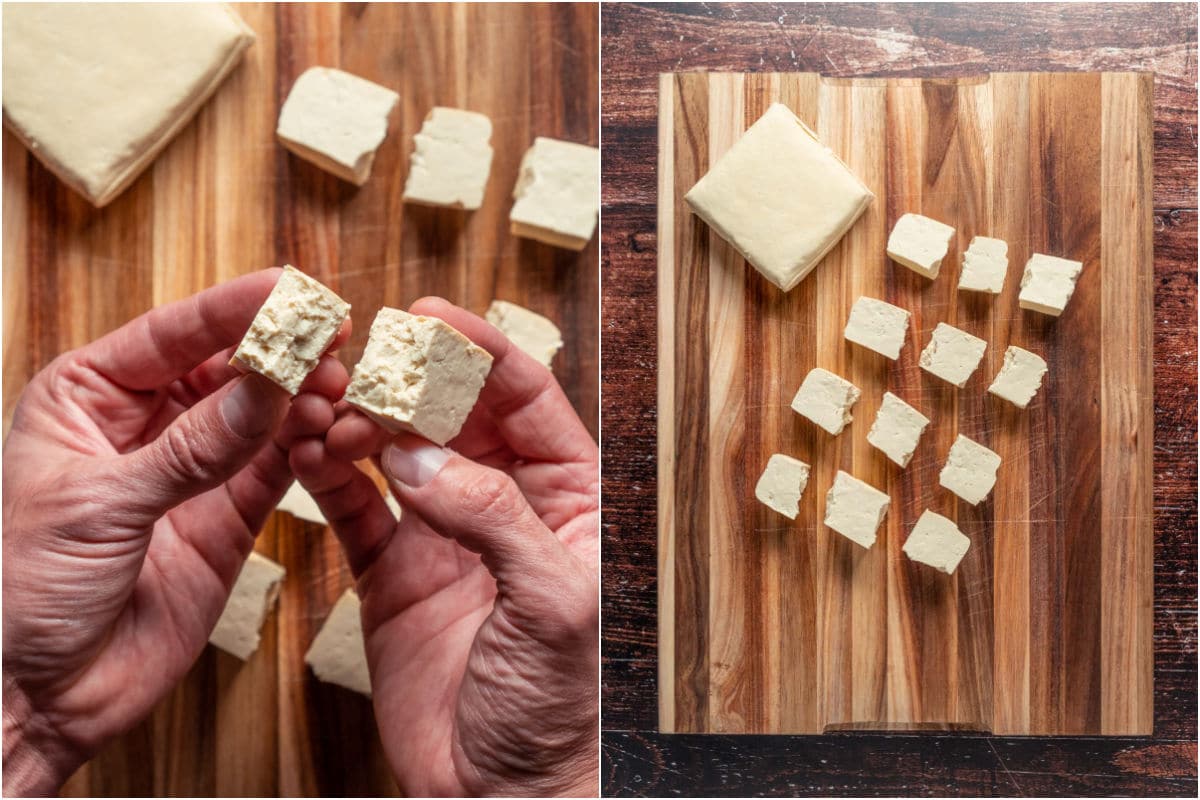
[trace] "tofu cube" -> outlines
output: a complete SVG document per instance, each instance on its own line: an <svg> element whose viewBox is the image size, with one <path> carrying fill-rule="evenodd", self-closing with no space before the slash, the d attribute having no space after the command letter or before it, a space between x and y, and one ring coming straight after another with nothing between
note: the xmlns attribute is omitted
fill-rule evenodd
<svg viewBox="0 0 1200 800"><path fill-rule="evenodd" d="M488 143L493 129L490 119L483 114L451 108L435 107L424 120L421 130L414 137L415 151L412 155L403 200L410 203L475 210L481 206L494 152Z"/></svg>
<svg viewBox="0 0 1200 800"><path fill-rule="evenodd" d="M890 392L886 392L873 424L867 436L867 441L886 455L890 459L901 467L907 467L925 429L931 421L914 408Z"/></svg>
<svg viewBox="0 0 1200 800"><path fill-rule="evenodd" d="M353 589L347 589L338 600L307 651L303 661L311 668L318 679L369 696L371 695L371 685L361 621L361 603Z"/></svg>
<svg viewBox="0 0 1200 800"><path fill-rule="evenodd" d="M257 649L264 620L276 601L285 572L284 567L268 558L252 552L239 573L223 611L207 641L242 660L247 660Z"/></svg>
<svg viewBox="0 0 1200 800"><path fill-rule="evenodd" d="M276 134L283 146L299 157L357 186L363 185L369 177L376 151L385 138L388 130L388 117L400 98L396 92L344 71L323 67L310 67L297 78L280 112Z"/></svg>
<svg viewBox="0 0 1200 800"><path fill-rule="evenodd" d="M476 402L492 364L492 356L440 319L410 314L401 310L385 307L380 309L371 327L363 355L355 367L344 398L391 432L410 431L441 445L456 437Z"/></svg>
<svg viewBox="0 0 1200 800"><path fill-rule="evenodd" d="M956 229L937 221L914 213L907 213L899 218L889 237L886 248L887 255L895 261L929 279L936 279Z"/></svg>
<svg viewBox="0 0 1200 800"><path fill-rule="evenodd" d="M307 490L298 481L294 481L276 506L276 510L287 513L299 519L321 525L327 525L328 522L315 500Z"/></svg>
<svg viewBox="0 0 1200 800"><path fill-rule="evenodd" d="M289 265L285 265L283 273L257 314L234 354L230 363L240 369L259 373L295 395L305 379L317 366L322 355L336 337L349 314L351 306L322 284Z"/></svg>
<svg viewBox="0 0 1200 800"><path fill-rule="evenodd" d="M1039 254L1034 254L1026 264L1021 283L1021 289L1018 299L1021 308L1057 317L1063 312L1072 295L1082 268L1082 262Z"/></svg>
<svg viewBox="0 0 1200 800"><path fill-rule="evenodd" d="M810 471L809 465L792 457L778 453L772 455L756 486L755 493L756 498L765 505L783 515L794 520L798 514L799 502L806 487Z"/></svg>
<svg viewBox="0 0 1200 800"><path fill-rule="evenodd" d="M513 195L515 202L510 214L511 233L516 236L533 239L558 247L579 251L587 245L595 231L599 206L600 180L600 157L598 148L539 136L523 157Z"/></svg>
<svg viewBox="0 0 1200 800"><path fill-rule="evenodd" d="M961 532L953 521L930 510L925 510L904 543L902 550L909 559L932 567L947 574L952 575L970 547L970 539Z"/></svg>
<svg viewBox="0 0 1200 800"><path fill-rule="evenodd" d="M958 287L961 290L998 294L1002 292L1008 266L1008 244L1002 240L979 236L975 236L964 254Z"/></svg>
<svg viewBox="0 0 1200 800"><path fill-rule="evenodd" d="M834 373L820 368L815 368L809 372L793 399L791 405L792 409L833 435L839 434L852 419L850 409L861 395L860 390L852 384Z"/></svg>
<svg viewBox="0 0 1200 800"><path fill-rule="evenodd" d="M939 323L934 330L929 343L920 355L919 365L928 372L960 388L964 386L978 366L986 350L987 345L986 341L944 323Z"/></svg>
<svg viewBox="0 0 1200 800"><path fill-rule="evenodd" d="M939 484L972 505L976 505L990 494L996 480L996 474L1001 461L1000 456L984 446L961 434L956 439L949 452L947 460L939 476Z"/></svg>
<svg viewBox="0 0 1200 800"><path fill-rule="evenodd" d="M863 296L854 303L844 331L844 338L896 361L905 342L910 318L910 312L880 300Z"/></svg>
<svg viewBox="0 0 1200 800"><path fill-rule="evenodd" d="M501 331L520 349L545 366L550 366L554 356L563 345L561 333L551 320L521 306L501 300L494 300L486 311L485 319Z"/></svg>
<svg viewBox="0 0 1200 800"><path fill-rule="evenodd" d="M890 505L890 499L888 495L840 470L826 497L825 525L864 548L870 548L876 540L876 532Z"/></svg>
<svg viewBox="0 0 1200 800"><path fill-rule="evenodd" d="M1005 352L1003 365L988 389L990 393L1009 401L1018 407L1024 409L1040 389L1044 375L1048 370L1047 364L1040 356L1016 346L1009 346Z"/></svg>

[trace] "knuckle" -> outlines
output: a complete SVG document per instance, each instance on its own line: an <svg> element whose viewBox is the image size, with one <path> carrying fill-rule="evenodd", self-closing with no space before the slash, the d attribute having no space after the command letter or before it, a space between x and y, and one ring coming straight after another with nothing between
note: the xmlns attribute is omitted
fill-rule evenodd
<svg viewBox="0 0 1200 800"><path fill-rule="evenodd" d="M494 470L486 470L464 487L460 501L461 509L471 516L502 522L509 522L520 517L526 501L519 489L509 476Z"/></svg>
<svg viewBox="0 0 1200 800"><path fill-rule="evenodd" d="M199 445L198 439L187 425L171 425L163 432L159 452L165 469L168 474L182 481L209 482L215 479L215 460L207 449Z"/></svg>

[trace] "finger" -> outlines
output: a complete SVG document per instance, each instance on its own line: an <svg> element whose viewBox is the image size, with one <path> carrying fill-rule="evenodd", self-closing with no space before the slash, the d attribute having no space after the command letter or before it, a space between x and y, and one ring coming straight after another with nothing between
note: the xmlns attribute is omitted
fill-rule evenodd
<svg viewBox="0 0 1200 800"><path fill-rule="evenodd" d="M325 438L326 446L333 457L352 462L378 454L393 436L375 422L348 404L339 404L337 418Z"/></svg>
<svg viewBox="0 0 1200 800"><path fill-rule="evenodd" d="M131 510L151 523L169 509L218 485L237 473L271 438L282 422L290 399L286 391L259 375L251 374L238 379L194 406L175 420L156 438L141 448L118 459L117 468L121 479L129 484Z"/></svg>
<svg viewBox="0 0 1200 800"><path fill-rule="evenodd" d="M321 436L326 433L335 420L334 406L327 397L314 393L301 393L292 400L290 408L276 437L276 442L282 449L289 449L298 439Z"/></svg>
<svg viewBox="0 0 1200 800"><path fill-rule="evenodd" d="M326 350L327 353L332 353L336 351L346 344L352 334L352 318L347 316L337 334L329 346Z"/></svg>
<svg viewBox="0 0 1200 800"><path fill-rule="evenodd" d="M247 275L216 286L185 299L153 309L79 350L79 357L113 382L132 390L146 390L160 387L184 375L215 354L240 341L276 283L281 272L278 267Z"/></svg>

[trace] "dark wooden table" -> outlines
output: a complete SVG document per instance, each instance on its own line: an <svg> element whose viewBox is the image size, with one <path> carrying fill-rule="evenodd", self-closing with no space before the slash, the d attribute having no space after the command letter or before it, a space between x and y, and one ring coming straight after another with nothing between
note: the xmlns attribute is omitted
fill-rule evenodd
<svg viewBox="0 0 1200 800"><path fill-rule="evenodd" d="M602 427L604 432L603 785L607 795L1107 795L1195 796L1197 788L1197 571L1196 361L1197 193L1196 10L1194 4L1122 5L611 5L602 7L603 291ZM874 75L945 76L1011 70L1147 70L1155 72L1154 244L1155 248L1155 735L1142 738L1005 738L982 735L845 733L808 737L660 735L656 731L656 352L656 147L657 73L700 69L734 71L815 71L834 76Z"/></svg>

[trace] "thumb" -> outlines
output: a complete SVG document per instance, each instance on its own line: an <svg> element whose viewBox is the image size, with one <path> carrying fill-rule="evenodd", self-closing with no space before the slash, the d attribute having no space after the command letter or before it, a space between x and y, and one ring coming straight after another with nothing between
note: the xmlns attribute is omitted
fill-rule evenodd
<svg viewBox="0 0 1200 800"><path fill-rule="evenodd" d="M144 514L148 523L156 520L173 507L223 483L244 467L271 437L286 414L289 398L286 391L257 374L248 374L229 383L176 418L155 440L119 460L125 476L133 485L134 511Z"/></svg>

